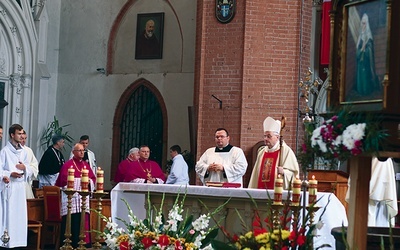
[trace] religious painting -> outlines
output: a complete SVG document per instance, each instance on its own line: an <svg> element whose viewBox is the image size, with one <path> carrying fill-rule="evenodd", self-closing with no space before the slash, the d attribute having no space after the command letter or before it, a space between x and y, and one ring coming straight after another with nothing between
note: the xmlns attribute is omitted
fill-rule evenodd
<svg viewBox="0 0 400 250"><path fill-rule="evenodd" d="M383 101L384 87L384 80L387 79L387 61L388 33L386 0L376 0L372 1L363 1L351 2L345 5L343 11L343 33L342 68L340 98L341 104L349 104L378 103Z"/></svg>
<svg viewBox="0 0 400 250"><path fill-rule="evenodd" d="M163 45L164 16L164 13L148 13L144 14L138 14L137 17L136 43L135 55L135 59L162 59Z"/></svg>
<svg viewBox="0 0 400 250"><path fill-rule="evenodd" d="M273 162L274 162L272 158L266 158L263 163L262 168L262 180L263 182L267 182L272 181L270 180L274 178L275 177L271 175L275 173L272 173L273 166Z"/></svg>

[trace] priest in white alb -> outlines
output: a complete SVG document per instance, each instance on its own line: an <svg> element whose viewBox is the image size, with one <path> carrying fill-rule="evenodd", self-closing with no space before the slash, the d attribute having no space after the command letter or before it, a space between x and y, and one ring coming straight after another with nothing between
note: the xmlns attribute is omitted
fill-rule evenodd
<svg viewBox="0 0 400 250"><path fill-rule="evenodd" d="M291 148L283 141L280 144L281 122L270 117L268 117L263 121L265 147L261 147L258 152L256 162L253 169L249 183L248 188L273 189L276 177L280 174L282 176L284 183L284 189L289 189L289 184L299 173L299 168L296 156Z"/></svg>
<svg viewBox="0 0 400 250"><path fill-rule="evenodd" d="M238 147L230 145L230 137L228 131L224 128L218 128L215 132L214 137L215 139L216 147L212 147L206 150L200 158L195 167L196 172L204 185L208 182L219 182L240 183L241 187L243 187L243 176L246 172L248 163L245 156L243 150Z"/></svg>

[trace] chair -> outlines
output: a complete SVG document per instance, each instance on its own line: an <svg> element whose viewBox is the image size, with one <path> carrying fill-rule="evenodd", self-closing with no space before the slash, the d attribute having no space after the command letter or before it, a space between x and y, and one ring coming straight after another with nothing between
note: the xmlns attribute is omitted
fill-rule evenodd
<svg viewBox="0 0 400 250"><path fill-rule="evenodd" d="M44 186L43 189L44 211L43 227L44 233L43 235L46 236L51 233L52 237L52 244L56 244L54 249L59 249L60 242L60 238L61 222L62 221L61 214L61 191L59 187L55 186ZM47 237L43 237L45 238L41 241L41 249L43 249L46 242ZM54 230L48 230L50 226Z"/></svg>
<svg viewBox="0 0 400 250"><path fill-rule="evenodd" d="M41 235L42 223L40 221L28 220L28 230L32 231L33 233L37 234L36 249L37 250L43 249L41 247Z"/></svg>

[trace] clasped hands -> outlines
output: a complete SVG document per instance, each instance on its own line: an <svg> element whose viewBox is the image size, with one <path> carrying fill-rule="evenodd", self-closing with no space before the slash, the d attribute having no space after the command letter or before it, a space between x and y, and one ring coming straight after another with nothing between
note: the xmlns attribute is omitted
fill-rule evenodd
<svg viewBox="0 0 400 250"><path fill-rule="evenodd" d="M23 171L22 173L16 172L11 172L10 177L16 178L20 178L24 175ZM17 165L16 163L16 168L20 170L24 170L26 169L25 165L21 162L20 161ZM7 184L7 183L11 182L10 181L9 177L5 176L4 175L2 179L3 181L3 182Z"/></svg>
<svg viewBox="0 0 400 250"><path fill-rule="evenodd" d="M224 171L224 168L222 164L219 164L213 163L211 164L210 164L207 170L210 172L212 171L216 172L220 171Z"/></svg>
<svg viewBox="0 0 400 250"><path fill-rule="evenodd" d="M150 177L147 178L147 183L153 184L153 183L157 182L156 178Z"/></svg>

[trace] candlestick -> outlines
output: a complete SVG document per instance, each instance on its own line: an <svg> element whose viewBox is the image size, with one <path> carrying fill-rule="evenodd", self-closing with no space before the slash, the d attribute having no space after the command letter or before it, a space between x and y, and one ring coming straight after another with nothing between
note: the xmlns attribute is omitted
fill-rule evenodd
<svg viewBox="0 0 400 250"><path fill-rule="evenodd" d="M96 186L96 192L103 193L104 191L104 172L99 166L97 171Z"/></svg>
<svg viewBox="0 0 400 250"><path fill-rule="evenodd" d="M282 200L283 186L283 179L282 179L280 174L279 173L275 181L274 192L274 204L282 204Z"/></svg>
<svg viewBox="0 0 400 250"><path fill-rule="evenodd" d="M309 190L308 188L309 194L309 205L311 205L315 203L316 202L317 194L317 189L318 181L316 180L314 175L313 175L311 180L309 180Z"/></svg>
<svg viewBox="0 0 400 250"><path fill-rule="evenodd" d="M89 183L88 172L89 174L88 168L87 170L85 166L82 170L81 179L81 191L86 192L90 191L88 189L88 181Z"/></svg>
<svg viewBox="0 0 400 250"><path fill-rule="evenodd" d="M296 178L293 183L292 203L293 206L299 206L300 204L301 187L302 183L300 179L298 178Z"/></svg>
<svg viewBox="0 0 400 250"><path fill-rule="evenodd" d="M67 186L67 190L74 190L74 179L75 179L74 175L75 171L72 165L71 168L68 169Z"/></svg>

